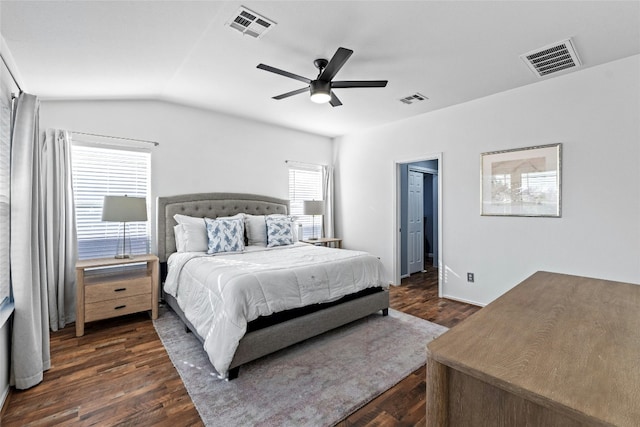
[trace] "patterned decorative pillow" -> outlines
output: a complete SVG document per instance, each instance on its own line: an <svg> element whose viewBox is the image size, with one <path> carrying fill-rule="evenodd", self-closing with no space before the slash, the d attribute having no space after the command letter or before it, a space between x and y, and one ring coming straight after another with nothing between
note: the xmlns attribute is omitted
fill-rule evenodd
<svg viewBox="0 0 640 427"><path fill-rule="evenodd" d="M267 236L267 247L273 247L277 246L290 245L294 243L293 232L293 226L294 222L292 218L288 217L274 217L266 216Z"/></svg>
<svg viewBox="0 0 640 427"><path fill-rule="evenodd" d="M243 251L245 247L244 242L244 221L242 218L232 219L215 219L205 218L208 240L208 249L207 253L211 254L227 252L239 252Z"/></svg>

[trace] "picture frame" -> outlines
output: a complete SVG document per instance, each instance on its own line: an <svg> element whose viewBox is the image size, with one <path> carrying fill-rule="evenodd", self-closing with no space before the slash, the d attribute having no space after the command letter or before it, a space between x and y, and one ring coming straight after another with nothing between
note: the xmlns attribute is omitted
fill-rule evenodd
<svg viewBox="0 0 640 427"><path fill-rule="evenodd" d="M553 144L481 153L481 216L557 217L561 217L561 185L562 143Z"/></svg>

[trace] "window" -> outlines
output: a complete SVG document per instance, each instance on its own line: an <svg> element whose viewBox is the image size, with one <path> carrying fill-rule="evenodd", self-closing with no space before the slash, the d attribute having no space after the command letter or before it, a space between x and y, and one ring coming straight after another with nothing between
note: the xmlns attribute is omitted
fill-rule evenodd
<svg viewBox="0 0 640 427"><path fill-rule="evenodd" d="M146 197L149 201L150 163L150 153L146 151L136 151L119 148L106 148L79 144L74 141L72 152L72 167L78 243L78 259L109 257L115 256L122 224L118 223L101 221L104 195L125 195L135 197ZM149 254L150 235L148 222L127 223L127 249L130 241L132 248L126 252L133 254Z"/></svg>
<svg viewBox="0 0 640 427"><path fill-rule="evenodd" d="M10 139L11 105L9 92L5 86L3 85L0 91L0 305L9 300L10 296L10 198Z"/></svg>
<svg viewBox="0 0 640 427"><path fill-rule="evenodd" d="M291 215L296 216L298 223L302 225L302 234L301 239L306 239L314 236L313 225L315 222L315 236L321 235L323 216L318 215L314 218L308 215L304 215L303 204L304 200L323 200L323 171L321 166L315 166L311 165L306 167L296 166L289 167L289 195Z"/></svg>

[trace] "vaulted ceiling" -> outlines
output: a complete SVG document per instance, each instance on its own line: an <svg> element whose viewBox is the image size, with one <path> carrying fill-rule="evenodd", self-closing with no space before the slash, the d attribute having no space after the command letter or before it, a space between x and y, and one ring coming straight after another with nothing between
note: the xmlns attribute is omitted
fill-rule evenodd
<svg viewBox="0 0 640 427"><path fill-rule="evenodd" d="M15 72L25 90L46 99L160 99L231 114L328 136L335 136L428 112L554 77L538 78L531 72L519 55L571 37L584 68L640 53L640 1L204 1L0 1L0 31L15 62ZM271 97L303 87L303 83L255 68L260 62L313 79L317 73L312 61L317 58L330 58L339 46L355 50L335 80L389 80L387 88L335 89L344 105L333 108L327 104L313 104L305 93L279 101ZM277 23L259 39L244 35L228 26L241 5ZM419 92L429 99L408 105L399 100Z"/></svg>

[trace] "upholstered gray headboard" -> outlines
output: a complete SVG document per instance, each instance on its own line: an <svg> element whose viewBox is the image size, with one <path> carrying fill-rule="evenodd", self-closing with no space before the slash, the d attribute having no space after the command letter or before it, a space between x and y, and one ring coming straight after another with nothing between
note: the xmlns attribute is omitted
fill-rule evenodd
<svg viewBox="0 0 640 427"><path fill-rule="evenodd" d="M169 256L176 251L176 246L173 226L177 225L173 217L176 213L197 217L215 218L221 216L230 216L239 213L245 213L257 215L280 214L289 214L289 204L288 200L252 194L234 193L199 193L165 197L158 197L157 202L157 225L158 255L160 262L166 262Z"/></svg>

